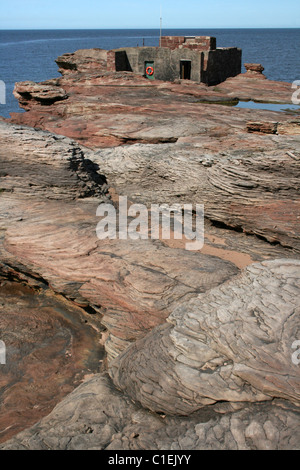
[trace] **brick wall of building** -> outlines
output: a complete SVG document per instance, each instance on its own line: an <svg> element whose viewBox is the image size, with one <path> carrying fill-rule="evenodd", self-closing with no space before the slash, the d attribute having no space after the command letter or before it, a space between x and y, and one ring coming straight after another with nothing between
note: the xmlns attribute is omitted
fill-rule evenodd
<svg viewBox="0 0 300 470"><path fill-rule="evenodd" d="M184 37L174 36L165 36L161 37L161 47L166 47L170 49L175 49L177 48L184 43Z"/></svg>
<svg viewBox="0 0 300 470"><path fill-rule="evenodd" d="M216 49L216 38L212 37L205 36L191 37L169 36L163 36L161 39L161 47L165 47L169 48L173 50L177 48L187 48L193 50L203 51L207 51Z"/></svg>

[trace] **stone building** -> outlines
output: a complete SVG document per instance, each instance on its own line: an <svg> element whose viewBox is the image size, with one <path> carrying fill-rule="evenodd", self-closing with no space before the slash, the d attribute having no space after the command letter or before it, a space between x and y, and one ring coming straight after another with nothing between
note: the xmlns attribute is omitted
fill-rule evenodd
<svg viewBox="0 0 300 470"><path fill-rule="evenodd" d="M112 50L107 52L107 69L110 71L131 71L135 73L143 75L150 79L157 79L167 81L173 81L176 79L184 79L206 84L210 86L215 85L241 73L241 65L242 53L241 49L235 47L225 48L216 48L216 38L204 36L194 37L168 36L161 37L161 43L160 47L134 47Z"/></svg>

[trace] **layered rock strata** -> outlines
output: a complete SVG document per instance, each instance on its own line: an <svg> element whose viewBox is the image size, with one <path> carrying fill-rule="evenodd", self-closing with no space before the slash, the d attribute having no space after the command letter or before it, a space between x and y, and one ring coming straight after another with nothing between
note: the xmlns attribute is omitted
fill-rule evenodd
<svg viewBox="0 0 300 470"><path fill-rule="evenodd" d="M212 88L190 82L167 83L148 80L128 72L103 72L103 50L93 50L64 55L57 60L63 77L38 84L28 82L16 84L15 93L26 113L12 115L11 123L0 123L1 275L4 282L14 281L40 292L46 291L50 302L58 293L70 310L79 308L81 321L94 329L101 347L105 347L106 359L101 368L109 371L88 379L60 403L49 416L3 445L1 449L212 449L296 449L299 441L299 367L294 347L299 335L299 119L291 114L220 106L246 99L291 103L291 85L258 79L261 70L250 71ZM136 202L146 204L200 203L205 207L205 243L201 252L187 252L184 240L141 240L97 239L97 207L102 203L113 205L118 213L118 195L127 196L129 204ZM84 366L77 378L82 378L88 369ZM15 307L15 325L17 317L21 303ZM67 348L75 360L77 351Z"/></svg>
<svg viewBox="0 0 300 470"><path fill-rule="evenodd" d="M32 425L51 412L55 406L87 377L100 371L104 353L103 344L100 344L100 329L91 317L87 318L85 311L52 292L40 281L35 281L35 287L18 278L11 280L1 269L0 274L0 336L5 345L6 364L0 364L0 442L4 442L22 430Z"/></svg>
<svg viewBox="0 0 300 470"><path fill-rule="evenodd" d="M300 161L289 154L299 155L299 137L274 138L267 136L259 138L262 148L254 148L259 139L249 137L249 147L245 149L245 142L237 141L237 149L224 149L214 153L211 149L180 143L155 146L136 145L119 149L97 151L94 158L102 167L108 179L120 194L126 195L132 200L146 203L185 203L204 204L206 218L236 229L263 237L270 242L279 243L300 252L299 235L300 201L299 196Z"/></svg>
<svg viewBox="0 0 300 470"><path fill-rule="evenodd" d="M110 366L110 374L116 386L145 407L157 412L164 412L171 415L184 415L193 413L200 408L218 401L235 402L255 402L271 400L275 398L282 398L299 405L300 377L298 365L292 361L293 350L292 346L299 336L299 315L300 311L299 294L300 284L299 279L300 261L273 260L259 264L252 264L241 274L204 294L200 295L189 303L175 309L168 318L166 324L156 328L142 340L137 342L117 358Z"/></svg>
<svg viewBox="0 0 300 470"><path fill-rule="evenodd" d="M106 375L97 375L81 385L56 407L51 414L29 429L23 432L0 447L3 450L147 450L169 450L173 452L187 450L290 450L298 448L299 441L298 410L290 404L280 400L258 404L248 403L241 407L239 403L231 405L225 403L206 408L186 418L154 414L138 406L116 390Z"/></svg>
<svg viewBox="0 0 300 470"><path fill-rule="evenodd" d="M1 195L2 209L8 216L3 222L4 236L1 260L7 270L12 269L30 273L45 280L56 291L75 301L80 305L90 305L98 309L109 332L106 348L110 357L114 357L130 343L164 320L176 305L222 282L239 271L232 263L200 253L166 247L158 240L98 240L96 233L96 227L99 220L96 216L98 204L109 201L106 195L107 185L98 164L92 162L76 144L68 139L43 132L1 124L2 133L1 160L3 178Z"/></svg>

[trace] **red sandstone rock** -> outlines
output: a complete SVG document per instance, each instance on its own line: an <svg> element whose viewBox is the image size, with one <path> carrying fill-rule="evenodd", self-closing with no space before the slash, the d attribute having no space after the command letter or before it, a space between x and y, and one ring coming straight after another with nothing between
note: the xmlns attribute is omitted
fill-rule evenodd
<svg viewBox="0 0 300 470"><path fill-rule="evenodd" d="M283 104L281 103L292 104L292 91L291 84L287 82L280 82L269 80L264 78L264 75L252 72L248 73L246 72L235 77L227 79L226 81L218 85L214 88L220 93L224 93L225 95L237 97L241 100L246 101L255 101L263 103L276 103ZM255 111L251 109L251 114L254 115ZM278 116L282 116L281 112Z"/></svg>
<svg viewBox="0 0 300 470"><path fill-rule="evenodd" d="M76 304L89 307L97 319L109 329L100 341L105 341L110 360L138 338L142 338L154 327L161 324L175 307L235 275L238 269L230 262L221 261L238 257L237 266L266 258L299 258L299 193L297 181L299 171L298 120L291 124L290 116L269 111L236 109L215 104L203 104L200 100L222 102L236 98L291 102L290 84L256 79L263 74L248 72L212 88L189 82L179 83L150 82L129 72L105 73L101 71L101 50L63 56L58 60L64 77L41 84L20 85L20 99L27 112L13 115L12 121L52 131L57 135L1 124L1 224L3 243L0 248L2 270L21 279L41 280ZM106 202L106 181L121 194L126 194L136 202L205 202L208 230L207 237L214 241L201 253L188 253L169 242L107 240L101 243L95 236L97 197ZM82 438L82 422L73 433L72 423L67 425L67 438L61 441L60 432L65 438L65 431L54 429L54 438L46 424L46 444L30 440L31 445L68 447L75 434L71 447L89 445ZM263 426L273 417L281 435L262 444L280 446L290 432L289 446L293 433L286 409L271 413L270 408L259 416ZM258 331L265 332L264 320L278 306L269 299L254 272L253 285L262 305L258 313ZM244 405L241 417L249 426L243 432L247 442L255 434L256 444L261 429L249 417L258 415ZM262 123L279 122L277 134L247 133L246 126L249 121ZM189 368L184 364L178 387L165 380L169 371L167 361L163 362L167 369L162 385L172 386L172 394L183 393L180 397L191 399L184 389ZM290 383L282 384L274 360L268 372L268 384L273 383L273 391L290 387ZM249 383L255 388L261 376L257 368L253 373L243 369L240 374L249 397ZM95 416L95 410L86 405L86 395L79 392L75 407ZM274 288L274 275L267 275L267 294L281 295L281 290ZM221 317L228 305L225 286L217 312ZM99 147L97 152L84 149L57 134L67 135L90 148ZM289 275L283 292L296 303L294 285L288 287ZM180 420L171 426L170 442L175 443L173 434L184 421ZM210 431L215 442L214 427L200 428L198 423L197 434ZM239 346L234 361L249 349ZM150 380L146 379L145 390L153 397ZM67 401L67 410L73 409L72 395ZM240 315L243 326L243 306L233 313ZM266 347L270 357L272 341L266 340ZM251 326L245 329L247 338L254 332ZM160 410L165 401L155 396ZM205 307L215 310L212 298ZM239 423L233 432L236 437L242 427ZM115 394L110 407L117 409ZM226 384L226 394L235 393ZM161 351L149 351L152 358ZM231 419L226 408L224 419ZM222 437L228 429L222 425ZM104 438L106 448L111 438ZM234 291L241 288L233 282ZM98 434L92 444L96 446ZM100 399L99 410L103 414Z"/></svg>
<svg viewBox="0 0 300 470"><path fill-rule="evenodd" d="M30 102L34 101L42 105L50 105L58 101L65 100L67 97L65 90L57 86L54 86L46 82L42 83L36 83L28 81L20 82L15 85L14 91L14 95L19 101L21 106L25 109L30 109Z"/></svg>
<svg viewBox="0 0 300 470"><path fill-rule="evenodd" d="M99 220L96 216L97 207L102 202L110 202L105 194L106 184L97 164L93 164L71 140L42 132L36 133L33 129L15 128L0 123L2 141L0 155L1 173L6 175L3 182L2 211L10 211L11 223L6 226L1 255L2 264L9 270L9 266L14 266L22 272L27 269L50 284L54 291L62 293L77 304L87 303L98 308L104 316L101 322L108 328L109 338L105 345L109 358L114 357L130 343L164 320L178 302L182 302L236 274L239 270L232 263L205 254L167 247L157 240L97 240L96 227ZM21 211L24 217L18 217Z"/></svg>
<svg viewBox="0 0 300 470"><path fill-rule="evenodd" d="M249 63L245 63L244 65L246 69L247 72L252 72L262 74L263 70L264 72L264 68L261 64Z"/></svg>
<svg viewBox="0 0 300 470"><path fill-rule="evenodd" d="M85 375L92 373L99 372L103 355L103 348L98 341L98 334L90 319L84 316L84 311L52 294L40 283L40 290L35 290L23 284L8 281L0 272L0 322L1 340L5 341L6 349L6 365L0 365L1 369L0 383L1 391L0 416L0 442L3 442L24 429L29 427L48 414L54 407L59 402L77 386L81 383Z"/></svg>
<svg viewBox="0 0 300 470"><path fill-rule="evenodd" d="M257 132L269 134L277 134L278 122L248 122L246 126L247 130L247 132Z"/></svg>
<svg viewBox="0 0 300 470"><path fill-rule="evenodd" d="M56 59L56 62L59 67L59 72L63 74L67 74L73 72L71 71L84 72L100 70L103 71L106 65L107 57L107 51L97 48L86 50L78 50L73 53L67 53L60 56Z"/></svg>
<svg viewBox="0 0 300 470"><path fill-rule="evenodd" d="M262 141L259 133L295 135L300 131L297 119L291 124L290 115L270 111L241 109L213 104L202 103L209 101L216 103L239 98L272 101L291 101L290 84L266 80L262 81L249 77L246 73L230 79L214 88L208 87L190 82L181 84L151 81L128 72L120 72L112 73L95 71L89 66L97 56L102 56L102 51L78 51L65 59L75 64L72 70L54 83L49 93L53 95L53 88L64 89L68 98L45 107L35 100L30 100L27 113L13 115L12 121L38 127L73 138L84 145L94 148L120 146L139 143L145 144L176 143L180 145L169 150L175 154L190 145L192 153L206 152L237 151L243 154L251 149L259 149L263 153L272 149L280 152L282 141L277 145L275 141ZM206 208L208 216L224 223L229 226L241 228L248 233L256 233L273 241L277 240L286 245L286 217L282 211L292 217L291 223L292 227L297 223L297 210L298 198L293 202L277 201L278 197L274 194L275 201L265 203L264 196L257 199L259 213L264 210L268 220L255 219L255 212L251 215L250 210L245 213L243 206L237 203L240 198L240 188L238 184L234 190L230 207L235 207L234 214L227 204L224 211L218 203L219 210ZM117 170L122 167L122 163L115 163L116 152L110 162L117 168L111 170L109 161L106 168L113 186L118 179ZM127 194L131 194L132 177L123 169L126 178ZM296 152L294 145L285 140L286 151ZM206 195L211 193L207 191L199 194L200 202L206 201ZM228 204L227 194L220 199ZM180 180L181 165L176 171ZM295 240L294 227L291 239ZM80 73L79 68L89 71ZM33 84L32 96L36 90ZM158 169L164 174L165 168ZM153 180L152 189L157 184ZM145 188L141 187L142 192L146 193ZM171 195L170 203L174 200Z"/></svg>

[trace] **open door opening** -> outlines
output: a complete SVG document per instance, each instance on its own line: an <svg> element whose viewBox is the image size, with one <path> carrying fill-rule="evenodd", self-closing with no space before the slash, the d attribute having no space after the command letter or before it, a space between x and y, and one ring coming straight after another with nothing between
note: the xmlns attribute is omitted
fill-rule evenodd
<svg viewBox="0 0 300 470"><path fill-rule="evenodd" d="M191 61L183 60L181 61L180 62L180 79L190 80L191 78Z"/></svg>

